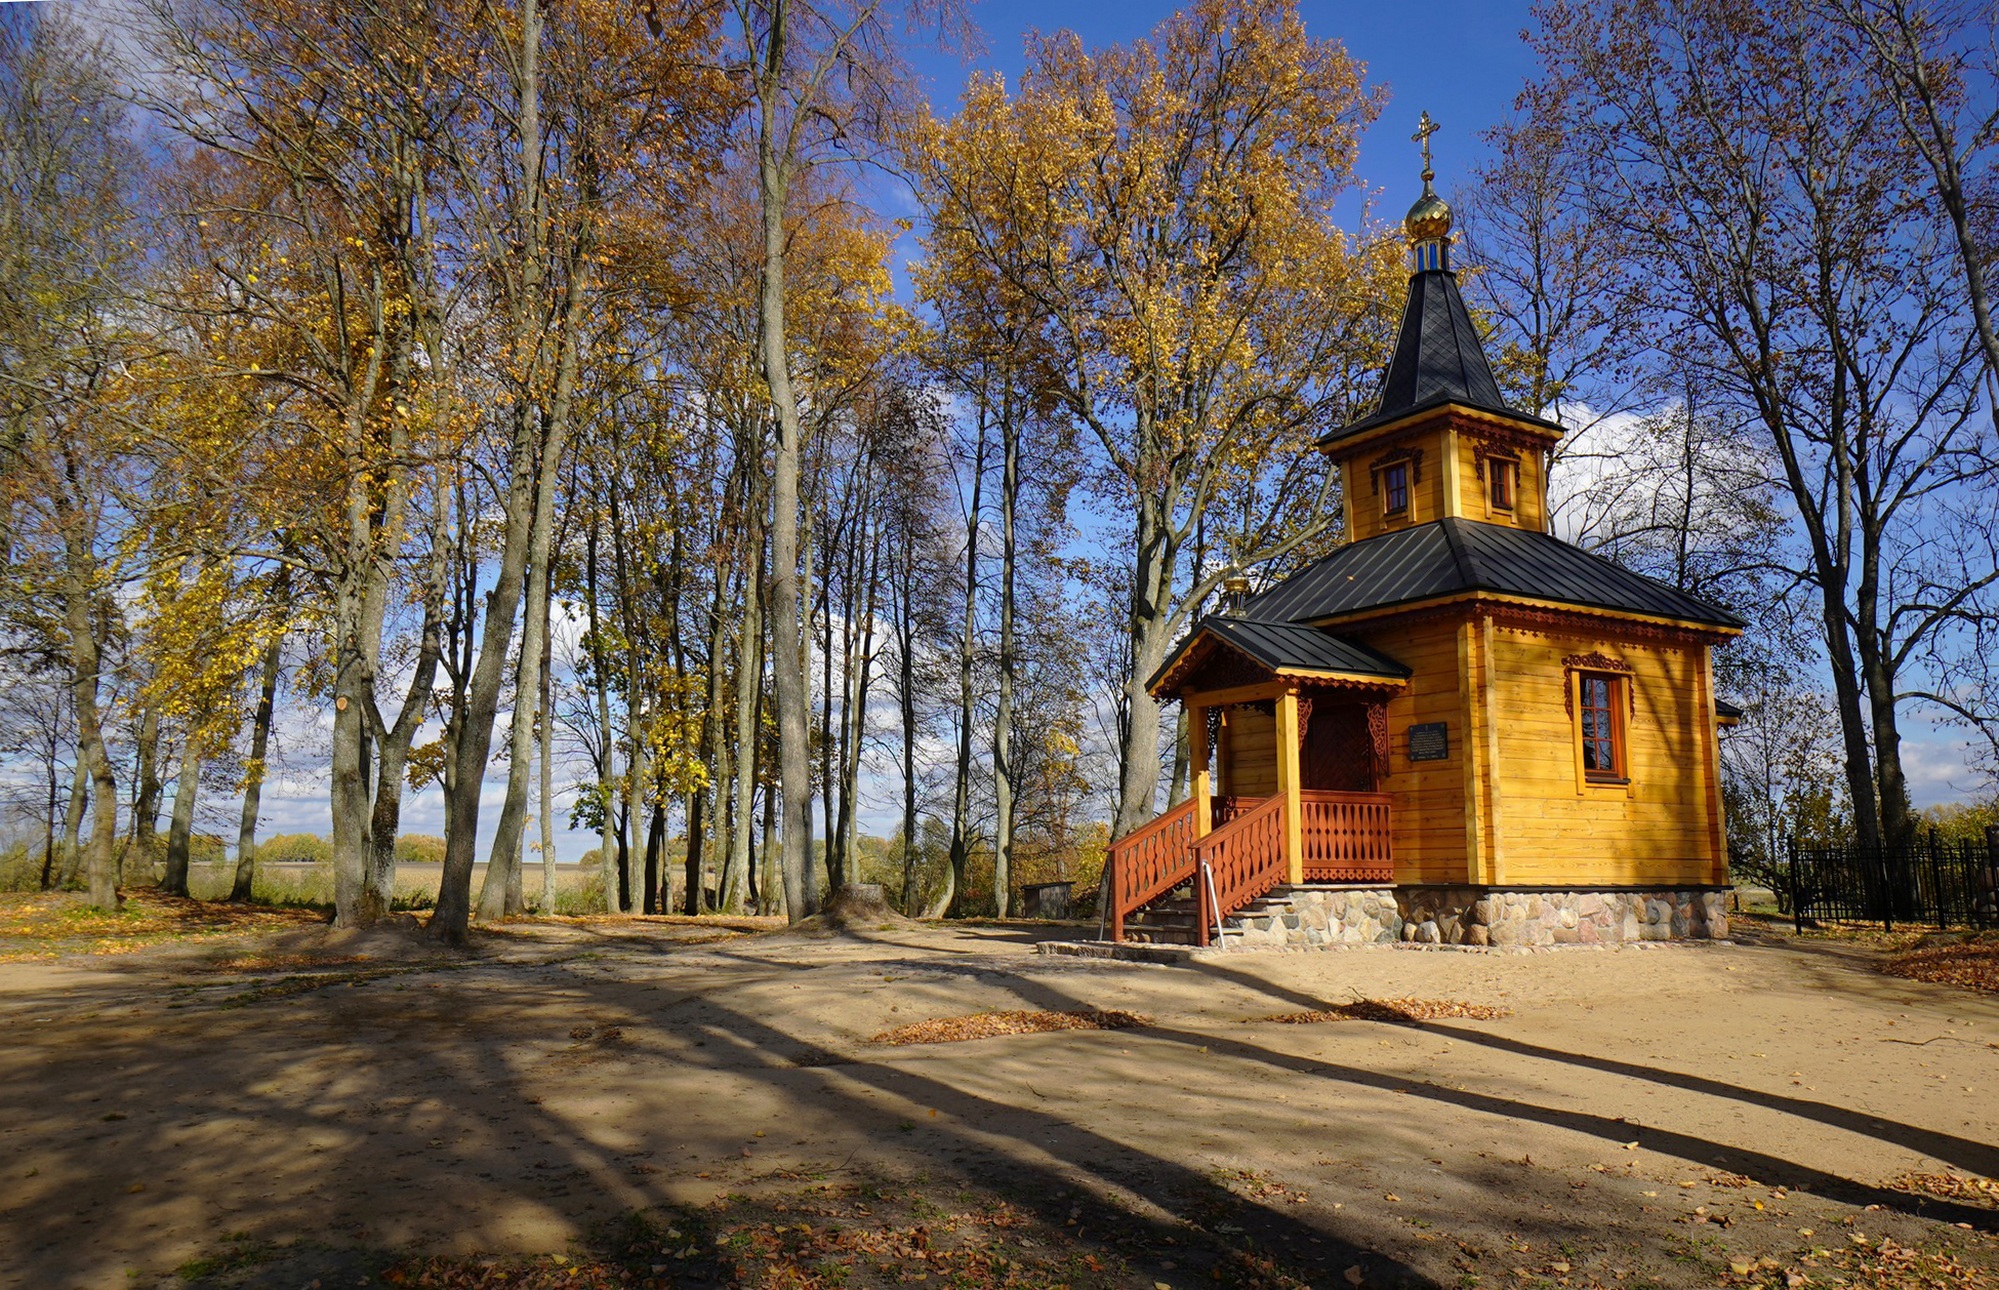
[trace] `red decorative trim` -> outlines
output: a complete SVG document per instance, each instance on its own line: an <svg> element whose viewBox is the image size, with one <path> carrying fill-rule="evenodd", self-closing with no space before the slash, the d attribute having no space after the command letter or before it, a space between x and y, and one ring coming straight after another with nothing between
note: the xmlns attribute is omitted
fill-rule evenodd
<svg viewBox="0 0 1999 1290"><path fill-rule="evenodd" d="M1313 702L1312 698L1301 695L1297 700L1298 725L1297 730L1297 742L1300 749L1304 747L1313 709Z"/></svg>
<svg viewBox="0 0 1999 1290"><path fill-rule="evenodd" d="M1372 746L1375 782L1379 786L1390 774L1390 750L1391 746L1386 703L1375 702L1367 704L1367 717Z"/></svg>
<svg viewBox="0 0 1999 1290"><path fill-rule="evenodd" d="M1369 466L1371 489L1372 494L1378 495L1380 474L1388 466L1405 462L1411 466L1411 487L1422 482L1422 461L1425 451L1420 448L1397 447L1377 457Z"/></svg>
<svg viewBox="0 0 1999 1290"><path fill-rule="evenodd" d="M1571 718L1575 716L1573 679L1578 672L1611 673L1623 674L1626 679L1624 687L1630 715L1635 717L1635 686L1632 682L1633 668L1620 660L1596 651L1567 656L1563 660L1563 681L1565 708Z"/></svg>
<svg viewBox="0 0 1999 1290"><path fill-rule="evenodd" d="M1509 462L1517 468L1521 459L1520 452L1511 448L1501 447L1485 442L1473 442L1473 454L1476 478L1483 482L1486 477L1486 463L1488 459Z"/></svg>
<svg viewBox="0 0 1999 1290"><path fill-rule="evenodd" d="M1511 449L1521 452L1545 452L1556 437L1550 430L1538 432L1501 426L1490 423L1454 416L1450 422L1460 435L1473 441L1475 450L1490 455L1503 455L1497 449Z"/></svg>
<svg viewBox="0 0 1999 1290"><path fill-rule="evenodd" d="M1185 681L1212 661L1219 651L1227 663L1244 670L1217 678L1218 683L1201 687L1207 689L1223 689L1275 678L1275 674L1262 663L1217 635L1208 633L1201 636L1182 658L1179 664L1153 688L1154 695L1165 695L1182 687Z"/></svg>

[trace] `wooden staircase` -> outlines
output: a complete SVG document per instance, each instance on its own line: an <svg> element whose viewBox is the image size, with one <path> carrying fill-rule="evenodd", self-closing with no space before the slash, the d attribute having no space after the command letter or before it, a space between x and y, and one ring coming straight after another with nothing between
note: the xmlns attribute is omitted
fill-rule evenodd
<svg viewBox="0 0 1999 1290"><path fill-rule="evenodd" d="M1303 791L1296 798L1300 826L1295 865L1287 844L1286 797L1213 799L1211 830L1199 830L1196 800L1192 798L1112 843L1106 862L1105 919L1111 940L1206 947L1231 917L1290 881L1392 882L1389 800L1384 794Z"/></svg>

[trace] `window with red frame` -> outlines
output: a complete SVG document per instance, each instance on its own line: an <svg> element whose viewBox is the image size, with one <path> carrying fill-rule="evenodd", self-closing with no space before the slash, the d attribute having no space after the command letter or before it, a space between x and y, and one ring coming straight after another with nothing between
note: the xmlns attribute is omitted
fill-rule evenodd
<svg viewBox="0 0 1999 1290"><path fill-rule="evenodd" d="M1501 460L1490 460L1488 464L1489 493L1491 505L1495 510L1510 511L1514 509L1517 480L1517 463Z"/></svg>
<svg viewBox="0 0 1999 1290"><path fill-rule="evenodd" d="M1600 674L1584 673L1579 676L1579 714L1584 772L1587 778L1598 780L1622 780L1625 776L1623 729L1619 701L1624 678Z"/></svg>

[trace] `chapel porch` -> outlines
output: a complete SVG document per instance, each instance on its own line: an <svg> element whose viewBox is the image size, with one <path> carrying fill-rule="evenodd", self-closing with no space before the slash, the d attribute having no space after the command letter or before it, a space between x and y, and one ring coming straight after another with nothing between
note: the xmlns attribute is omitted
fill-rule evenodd
<svg viewBox="0 0 1999 1290"><path fill-rule="evenodd" d="M1123 941L1134 914L1147 913L1149 934L1205 947L1229 917L1281 888L1323 883L1380 886L1394 882L1393 817L1390 797L1380 789L1388 774L1387 702L1407 686L1407 671L1393 661L1317 629L1224 618L1206 621L1152 681L1155 694L1179 698L1186 716L1189 770L1185 800L1113 843L1106 861L1105 924L1110 940Z"/></svg>

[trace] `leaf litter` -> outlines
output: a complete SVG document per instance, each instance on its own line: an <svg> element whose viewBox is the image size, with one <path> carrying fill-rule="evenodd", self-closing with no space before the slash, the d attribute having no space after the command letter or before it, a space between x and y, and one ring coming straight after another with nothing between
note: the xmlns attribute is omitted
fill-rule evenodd
<svg viewBox="0 0 1999 1290"><path fill-rule="evenodd" d="M1079 1009L1064 1011L1011 1010L929 1019L873 1035L872 1043L896 1046L955 1042L995 1037L1072 1030L1123 1030L1151 1025L1150 1017L1118 1010Z"/></svg>
<svg viewBox="0 0 1999 1290"><path fill-rule="evenodd" d="M1999 941L1979 941L1919 948L1896 956L1882 967L1888 974L1915 980L1987 992L1999 992Z"/></svg>
<svg viewBox="0 0 1999 1290"><path fill-rule="evenodd" d="M1509 1009L1455 1000L1430 1000L1407 998L1380 1000L1361 998L1326 1009L1277 1014L1255 1020L1284 1024L1303 1024L1355 1020L1411 1025L1433 1020L1448 1019L1493 1020L1513 1015Z"/></svg>

